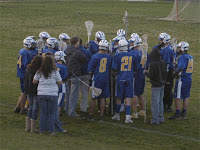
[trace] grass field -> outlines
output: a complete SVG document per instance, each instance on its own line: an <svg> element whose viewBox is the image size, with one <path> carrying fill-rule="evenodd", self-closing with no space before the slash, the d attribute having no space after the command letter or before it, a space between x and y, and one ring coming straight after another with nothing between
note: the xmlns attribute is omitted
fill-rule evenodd
<svg viewBox="0 0 200 150"><path fill-rule="evenodd" d="M125 2L106 0L108 1L76 0L71 1L59 0L0 0L0 63L1 67L0 82L0 149L4 150L21 149L27 150L42 149L58 149L82 150L89 149L121 149L139 149L160 150L165 149L186 150L188 149L195 150L200 148L200 107L199 103L200 97L200 78L200 43L199 32L200 24L193 22L174 22L162 21L157 18L166 17L170 12L173 6L173 2ZM38 134L25 133L24 128L24 120L25 116L13 113L13 109L17 101L20 91L19 80L16 76L16 64L18 52L22 47L22 42L25 37L29 35L33 35L37 37L41 31L46 31L53 37L57 38L60 33L65 32L71 36L76 35L82 37L85 42L87 39L86 31L84 22L91 19L94 23L93 36L96 31L101 30L105 33L108 40L113 38L119 28L125 28L122 18L126 10L129 14L129 37L132 32L136 32L140 35L145 33L148 34L148 41L150 49L158 42L157 37L162 32L168 32L172 37L176 37L178 41L185 40L190 44L190 48L189 53L194 56L194 65L193 80L191 92L190 105L188 109L188 113L187 120L173 121L166 120L165 124L158 126L145 125L142 118L135 120L133 124L129 125L124 124L124 120L117 122L112 121L110 116L106 113L106 120L103 124L96 121L91 122L80 119L70 118L62 115L61 120L65 123L64 127L69 132L65 134L58 134L54 137L46 136L41 136ZM150 106L150 85L148 82L147 93L147 119L151 119ZM165 113L165 118L173 114L171 113Z"/></svg>

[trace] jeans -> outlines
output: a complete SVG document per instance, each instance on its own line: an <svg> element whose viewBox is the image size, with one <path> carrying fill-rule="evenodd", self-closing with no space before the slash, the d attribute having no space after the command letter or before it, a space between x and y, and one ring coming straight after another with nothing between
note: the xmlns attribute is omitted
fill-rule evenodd
<svg viewBox="0 0 200 150"><path fill-rule="evenodd" d="M69 113L69 104L70 90L70 81L66 82L66 100L65 107L66 115L70 114Z"/></svg>
<svg viewBox="0 0 200 150"><path fill-rule="evenodd" d="M71 78L70 81L71 82L70 86L70 90L69 105L69 109L68 113L69 111L68 115L74 117L78 116L77 115L77 113L75 112L77 105L79 97L79 89L80 81L76 78Z"/></svg>
<svg viewBox="0 0 200 150"><path fill-rule="evenodd" d="M38 95L38 99L40 108L40 121L39 128L40 132L48 131L49 132L54 132L55 130L55 120L56 112L58 105L58 96L42 95Z"/></svg>
<svg viewBox="0 0 200 150"><path fill-rule="evenodd" d="M88 87L84 84L80 82L80 87L81 91L82 99L80 106L82 112L86 112L87 111L88 101ZM89 75L84 75L79 78L87 84L89 84Z"/></svg>
<svg viewBox="0 0 200 150"><path fill-rule="evenodd" d="M55 130L58 132L63 132L64 128L63 130L62 124L63 124L59 119L59 114L58 107L57 107L55 115Z"/></svg>
<svg viewBox="0 0 200 150"><path fill-rule="evenodd" d="M151 104L152 118L152 123L158 124L160 123L164 123L163 108L164 110L163 104L164 88L164 86L160 86L162 87L152 87L152 100Z"/></svg>
<svg viewBox="0 0 200 150"><path fill-rule="evenodd" d="M28 97L29 107L28 111L27 116L28 117L34 120L37 120L37 115L39 106L38 99L37 95L32 95L28 94L27 97Z"/></svg>

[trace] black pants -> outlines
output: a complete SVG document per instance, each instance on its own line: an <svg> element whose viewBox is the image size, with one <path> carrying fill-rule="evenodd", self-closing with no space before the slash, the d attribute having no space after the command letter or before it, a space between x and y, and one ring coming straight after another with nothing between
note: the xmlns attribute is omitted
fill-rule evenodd
<svg viewBox="0 0 200 150"><path fill-rule="evenodd" d="M167 76L166 83L164 87L164 96L163 100L164 104L164 108L170 108L172 106L173 100L173 91L172 93L174 79L173 78L173 74L174 70L172 69L167 72Z"/></svg>

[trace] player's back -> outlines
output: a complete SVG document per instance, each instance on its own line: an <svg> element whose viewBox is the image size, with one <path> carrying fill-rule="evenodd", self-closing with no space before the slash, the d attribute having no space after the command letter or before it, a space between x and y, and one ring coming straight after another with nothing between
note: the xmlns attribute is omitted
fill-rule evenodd
<svg viewBox="0 0 200 150"><path fill-rule="evenodd" d="M99 50L99 47L97 42L95 41L90 41L89 51L93 54L92 55L96 54Z"/></svg>
<svg viewBox="0 0 200 150"><path fill-rule="evenodd" d="M111 56L107 54L102 54L98 53L92 56L88 66L88 71L94 73L94 77L93 79L94 81L109 82L109 73L112 60Z"/></svg>
<svg viewBox="0 0 200 150"><path fill-rule="evenodd" d="M181 75L182 79L186 79L184 78L191 80L192 78L191 76L193 72L193 57L190 55L186 53L184 54L182 54L178 59L178 65L177 67L182 70Z"/></svg>
<svg viewBox="0 0 200 150"><path fill-rule="evenodd" d="M31 60L33 60L33 59L38 53L38 51L36 50L29 50Z"/></svg>
<svg viewBox="0 0 200 150"><path fill-rule="evenodd" d="M138 70L139 68L139 64L137 58L137 56L135 54L127 52L121 52L116 54L115 53L112 65L112 69L116 70L118 72L117 75L117 80L124 80L126 81L133 80L134 76L134 71Z"/></svg>
<svg viewBox="0 0 200 150"><path fill-rule="evenodd" d="M42 52L43 54L41 55L43 55L48 52L54 53L53 54L54 56L55 52L59 51L58 50L52 49L46 49Z"/></svg>
<svg viewBox="0 0 200 150"><path fill-rule="evenodd" d="M67 67L66 66L62 64L56 63L56 65L58 69L61 76L62 80L65 80L67 77Z"/></svg>

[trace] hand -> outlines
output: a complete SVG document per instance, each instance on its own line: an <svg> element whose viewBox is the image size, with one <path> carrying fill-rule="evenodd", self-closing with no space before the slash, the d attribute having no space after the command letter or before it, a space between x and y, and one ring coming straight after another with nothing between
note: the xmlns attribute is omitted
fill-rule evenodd
<svg viewBox="0 0 200 150"><path fill-rule="evenodd" d="M144 70L143 73L144 74L148 73L148 71L146 70Z"/></svg>

